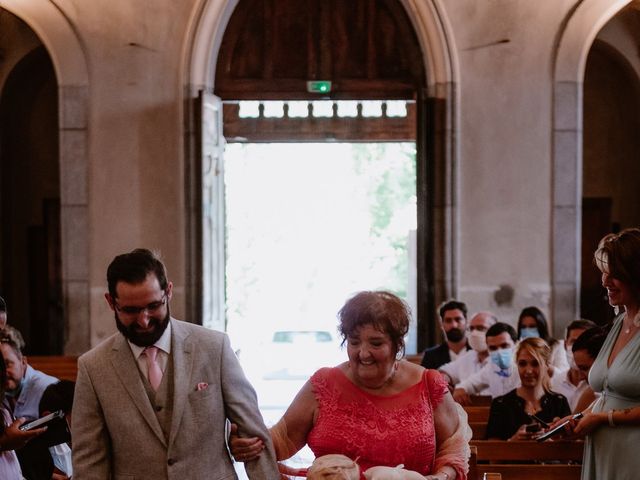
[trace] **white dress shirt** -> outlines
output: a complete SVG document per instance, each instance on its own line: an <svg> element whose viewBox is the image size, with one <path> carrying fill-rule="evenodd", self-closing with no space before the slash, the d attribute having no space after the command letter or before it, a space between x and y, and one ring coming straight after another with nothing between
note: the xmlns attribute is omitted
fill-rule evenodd
<svg viewBox="0 0 640 480"><path fill-rule="evenodd" d="M445 373L450 377L453 384L455 385L468 378L482 369L490 360L489 356L486 356L484 360L480 361L478 353L474 350L468 350L462 354L455 360L448 363L440 367L439 370ZM480 395L490 395L486 389L481 391Z"/></svg>
<svg viewBox="0 0 640 480"><path fill-rule="evenodd" d="M457 384L455 388L461 388L471 395L478 395L485 391L489 395L493 398L503 395L520 386L520 378L516 367L513 365L507 371L502 371L492 362L490 361L477 372ZM505 373L504 376L501 372Z"/></svg>

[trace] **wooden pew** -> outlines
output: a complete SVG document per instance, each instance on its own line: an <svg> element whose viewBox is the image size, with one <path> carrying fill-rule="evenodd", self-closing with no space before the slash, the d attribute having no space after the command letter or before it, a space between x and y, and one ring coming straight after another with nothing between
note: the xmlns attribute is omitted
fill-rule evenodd
<svg viewBox="0 0 640 480"><path fill-rule="evenodd" d="M549 441L540 443L535 441L514 441L510 442L499 440L472 440L471 445L475 446L477 450L477 454L476 458L477 462L492 461L496 462L517 461L523 462L546 461L581 462L584 448L584 442L576 441Z"/></svg>
<svg viewBox="0 0 640 480"><path fill-rule="evenodd" d="M581 473L581 465L574 463L582 461L583 442L569 441L561 441L540 443L532 441L515 442L495 441L471 441L470 471L469 480L483 480L484 473L498 473L505 480L535 480L539 479L552 480L579 480ZM559 462L568 462L566 463L533 463L536 462ZM515 462L521 462L517 464L502 463L501 462Z"/></svg>
<svg viewBox="0 0 640 480"><path fill-rule="evenodd" d="M504 464L495 464L485 465L481 464L477 466L477 475L474 480L483 480L483 475L486 473L500 474L502 479L507 480L580 480L581 474L581 465L569 464L532 464L526 465Z"/></svg>
<svg viewBox="0 0 640 480"><path fill-rule="evenodd" d="M487 423L489 418L490 407L486 406L464 406L463 408L467 414L469 422L482 422Z"/></svg>
<svg viewBox="0 0 640 480"><path fill-rule="evenodd" d="M77 356L27 356L27 361L34 369L42 371L59 379L66 380L76 381L77 373Z"/></svg>
<svg viewBox="0 0 640 480"><path fill-rule="evenodd" d="M472 440L482 440L486 439L487 426L487 422L469 422L469 425L472 431Z"/></svg>

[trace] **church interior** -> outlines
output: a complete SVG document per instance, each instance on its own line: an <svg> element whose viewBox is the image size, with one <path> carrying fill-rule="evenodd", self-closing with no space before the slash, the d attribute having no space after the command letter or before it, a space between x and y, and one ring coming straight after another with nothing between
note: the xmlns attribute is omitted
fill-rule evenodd
<svg viewBox="0 0 640 480"><path fill-rule="evenodd" d="M106 264L117 254L141 246L161 251L174 285L173 316L224 330L226 325L225 258L226 241L223 157L232 144L282 142L413 142L415 146L415 277L409 291L416 321L414 351L438 342L436 305L449 298L462 298L476 310L491 310L511 324L522 307L534 304L546 312L557 337L572 319L585 316L601 324L611 318L591 256L601 235L640 224L638 119L640 61L637 56L640 2L619 0L552 1L496 0L359 0L355 1L233 0L156 1L153 5L117 0L1 0L0 5L0 217L0 291L9 304L10 322L23 332L30 353L37 355L80 355L116 330L104 300ZM293 118L294 102L306 109L319 100L329 104L329 116ZM380 117L365 117L361 106L369 100L384 106ZM340 101L360 105L350 117L337 116ZM400 101L407 108L403 117L391 116L392 103ZM241 102L258 107L254 116L239 115ZM275 118L265 112L273 102L287 107Z"/></svg>
<svg viewBox="0 0 640 480"><path fill-rule="evenodd" d="M335 314L348 296L360 290L389 290L409 304L413 316L404 352L417 364L426 348L445 342L438 307L451 298L464 301L471 313L488 312L520 331L519 312L533 305L547 316L550 336L567 341L571 323L583 318L603 326L615 317L593 255L602 236L640 225L640 141L640 0L154 0L0 0L0 296L6 300L8 323L21 332L34 366L63 379L75 380L77 358L115 334L114 313L105 300L107 267L114 257L142 246L159 254L173 283L170 316L227 333L241 364L253 350L261 367L280 354L286 364L313 357L338 337ZM486 440L471 446L472 479L580 478L581 443L540 444L525 452ZM485 439L489 405L466 406L466 415L475 439ZM275 400L265 423L274 424L287 406ZM534 456L539 464L490 467L496 458L525 464ZM300 385L283 382L277 391L292 399ZM283 371L273 368L259 382L280 381ZM142 314L165 304L128 307ZM265 405L269 387L254 385ZM312 333L318 345L295 341ZM303 379L302 365L291 378Z"/></svg>

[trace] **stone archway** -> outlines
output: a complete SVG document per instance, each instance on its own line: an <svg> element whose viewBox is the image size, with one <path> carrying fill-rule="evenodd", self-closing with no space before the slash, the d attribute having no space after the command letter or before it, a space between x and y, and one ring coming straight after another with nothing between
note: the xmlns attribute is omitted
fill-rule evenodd
<svg viewBox="0 0 640 480"><path fill-rule="evenodd" d="M90 307L89 276L89 206L88 183L88 99L89 79L87 65L82 45L66 16L54 3L31 0L1 0L0 6L25 22L36 34L44 45L52 60L58 85L60 185L61 253L63 293L66 331L64 350L66 354L77 354L85 351L90 347L89 326Z"/></svg>
<svg viewBox="0 0 640 480"><path fill-rule="evenodd" d="M427 133L432 155L439 155L440 158L430 158L433 196L426 216L428 220L429 254L435 265L432 275L429 295L437 302L456 295L457 281L455 274L457 270L455 254L457 242L457 212L454 192L457 181L456 162L458 155L457 135L458 125L458 70L453 39L446 16L438 0L400 0L412 22L422 50L427 82L427 91L424 96L430 107L431 118L421 120L428 123ZM183 68L186 99L185 117L189 126L185 135L187 176L191 176L190 185L195 186L193 182L197 175L199 160L196 155L193 120L195 113L190 108L199 91L213 92L217 56L225 29L238 0L203 0L194 10L193 20L189 30ZM187 201L190 206L187 237L196 235L199 231L196 215L198 198L192 198L194 187L191 193L187 192ZM188 278L194 278L193 272L197 272L199 254L193 238L187 238L188 252ZM421 316L426 319L433 312L425 312ZM197 304L195 296L187 304ZM187 290L196 290L192 284Z"/></svg>
<svg viewBox="0 0 640 480"><path fill-rule="evenodd" d="M579 314L581 245L582 168L583 116L582 104L584 72L587 56L595 37L604 25L632 0L588 0L578 4L564 22L564 28L559 34L553 67L553 117L552 218L552 318L560 320L554 323L554 335L561 339L565 325Z"/></svg>

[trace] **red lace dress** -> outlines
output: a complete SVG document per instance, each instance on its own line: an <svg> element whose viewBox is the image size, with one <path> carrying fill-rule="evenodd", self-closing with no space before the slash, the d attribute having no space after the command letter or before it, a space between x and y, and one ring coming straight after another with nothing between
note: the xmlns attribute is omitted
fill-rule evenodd
<svg viewBox="0 0 640 480"><path fill-rule="evenodd" d="M363 391L354 385L339 368L322 368L312 376L311 381L319 407L317 419L306 441L316 457L328 454L342 454L352 459L357 459L362 471L374 466L396 466L403 463L405 468L426 475L432 472L436 451L434 419L434 410L448 391L446 383L436 371L425 370L421 381L398 394L391 396L378 396Z"/></svg>

